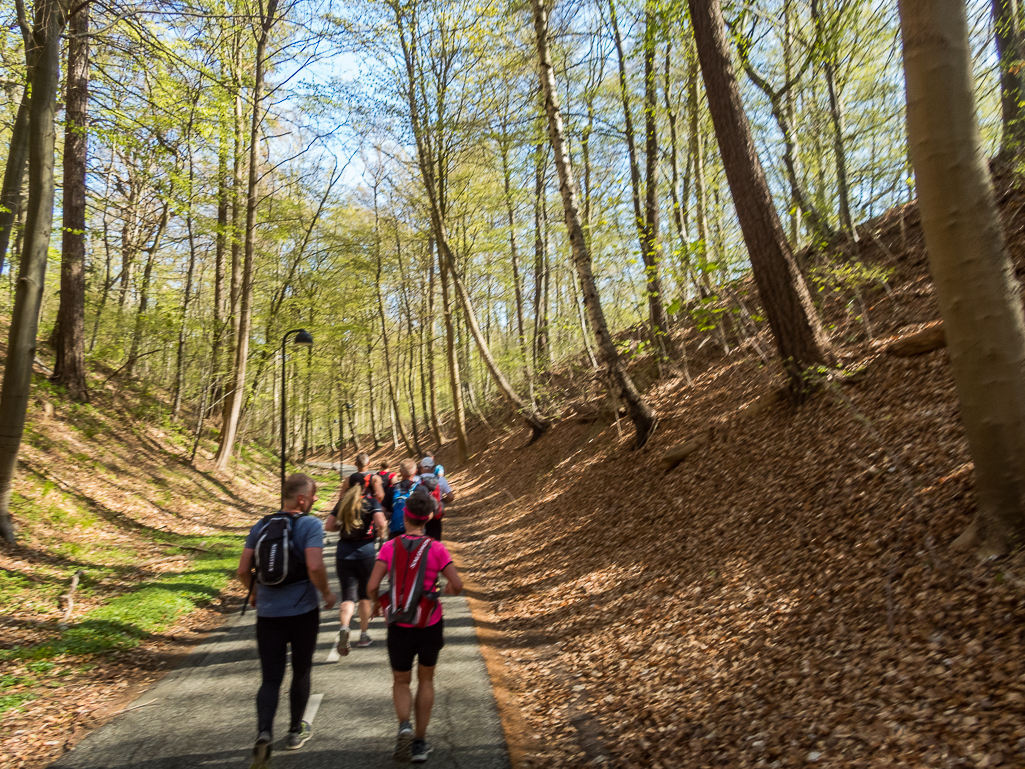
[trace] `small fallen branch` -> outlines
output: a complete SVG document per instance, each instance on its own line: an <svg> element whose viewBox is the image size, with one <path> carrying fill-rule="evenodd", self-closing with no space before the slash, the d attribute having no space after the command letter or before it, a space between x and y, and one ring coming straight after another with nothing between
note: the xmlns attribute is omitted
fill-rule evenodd
<svg viewBox="0 0 1025 769"><path fill-rule="evenodd" d="M66 628L74 608L74 595L81 579L84 575L84 571L78 569L74 574L72 578L68 593L62 596L60 600L64 607L64 613L61 621L58 627Z"/></svg>
<svg viewBox="0 0 1025 769"><path fill-rule="evenodd" d="M209 549L196 546L192 546L161 542L157 542L156 545L160 547L176 548L180 549L206 553L211 553Z"/></svg>

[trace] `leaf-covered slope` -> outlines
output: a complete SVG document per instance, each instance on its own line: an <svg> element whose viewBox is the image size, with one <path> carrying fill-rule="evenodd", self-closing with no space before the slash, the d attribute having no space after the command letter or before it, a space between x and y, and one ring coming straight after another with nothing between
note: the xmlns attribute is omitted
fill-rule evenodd
<svg viewBox="0 0 1025 769"><path fill-rule="evenodd" d="M984 564L948 548L972 517L973 477L945 350L905 359L884 355L880 340L938 318L914 209L910 207L864 227L859 256L869 267L889 269L887 285L864 285L819 296L843 365L860 373L844 384L830 383L798 408L781 401L746 421L736 411L781 383L764 330L725 354L715 330L687 335L692 385L680 378L662 382L647 391L662 418L659 432L643 451L629 451L630 436L592 414L597 389L584 394L574 408L588 417L567 419L531 446L521 433L476 431L475 442L489 445L468 464L451 475L464 497L450 518L466 567L486 602L482 619L500 630L498 650L527 729L517 738L533 766L706 767L1021 766L1025 761L1025 569L1022 558ZM659 461L668 448L712 426L710 443L669 473ZM1002 197L1012 251L1020 262L1023 195L1008 189Z"/></svg>

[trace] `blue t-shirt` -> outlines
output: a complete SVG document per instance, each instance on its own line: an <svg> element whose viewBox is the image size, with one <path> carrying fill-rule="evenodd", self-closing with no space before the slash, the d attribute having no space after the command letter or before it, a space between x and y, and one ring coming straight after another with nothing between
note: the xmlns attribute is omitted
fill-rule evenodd
<svg viewBox="0 0 1025 769"><path fill-rule="evenodd" d="M302 615L311 611L319 606L318 590L308 579L281 586L257 585L257 616L278 617ZM324 542L323 525L319 518L306 515L301 515L293 519L292 531L293 549L302 559L306 548L312 547L323 548ZM263 527L258 521L251 529L245 541L245 548L255 549L259 534Z"/></svg>

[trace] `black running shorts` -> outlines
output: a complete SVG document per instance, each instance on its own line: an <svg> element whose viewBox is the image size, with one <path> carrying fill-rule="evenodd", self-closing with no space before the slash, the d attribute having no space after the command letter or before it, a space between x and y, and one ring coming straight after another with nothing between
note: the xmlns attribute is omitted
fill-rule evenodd
<svg viewBox="0 0 1025 769"><path fill-rule="evenodd" d="M439 654L444 645L443 628L443 619L425 628L413 628L394 625L388 625L387 646L391 668L399 672L408 672L412 670L414 658L418 657L420 666L432 667L437 664Z"/></svg>
<svg viewBox="0 0 1025 769"><path fill-rule="evenodd" d="M375 557L360 559L336 559L336 570L339 578L342 602L349 601L354 602L368 599L367 585L375 563Z"/></svg>

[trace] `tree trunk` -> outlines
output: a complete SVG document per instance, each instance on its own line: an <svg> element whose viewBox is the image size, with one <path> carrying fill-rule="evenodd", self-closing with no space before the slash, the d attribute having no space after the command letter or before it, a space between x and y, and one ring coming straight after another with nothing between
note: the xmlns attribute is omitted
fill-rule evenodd
<svg viewBox="0 0 1025 769"><path fill-rule="evenodd" d="M255 237L258 190L259 133L261 128L266 49L270 31L274 24L278 0L268 0L265 14L261 14L261 30L256 49L252 102L252 119L250 133L243 274L240 289L240 316L238 333L235 340L235 361L233 381L230 385L230 409L221 433L221 439L215 462L215 469L219 471L225 470L232 455L237 433L244 393L252 312L252 286L255 255Z"/></svg>
<svg viewBox="0 0 1025 769"><path fill-rule="evenodd" d="M124 370L125 378L131 378L134 374L134 368L139 356L139 348L142 339L146 314L148 307L153 268L160 245L168 224L170 215L170 198L164 202L160 219L151 245L149 249L140 287L140 298L135 321L130 349ZM174 194L172 189L169 194Z"/></svg>
<svg viewBox="0 0 1025 769"><path fill-rule="evenodd" d="M12 543L16 540L10 513L10 500L31 387L39 317L52 224L55 182L54 161L56 105L59 77L60 37L66 22L67 7L55 0L37 0L32 33L33 63L28 79L31 90L29 113L29 156L28 163L29 191L26 212L25 235L8 338L7 354L0 394L0 536Z"/></svg>
<svg viewBox="0 0 1025 769"><path fill-rule="evenodd" d="M917 184L922 223L967 439L976 474L977 513L972 524L955 545L977 547L983 557L1003 554L1020 542L1025 529L1025 332L1025 323L1019 285L1006 246L977 121L966 9L963 0L899 0L906 84L908 133Z"/></svg>
<svg viewBox="0 0 1025 769"><path fill-rule="evenodd" d="M213 397L219 399L223 386L223 379L225 371L222 349L226 335L226 321L225 282L226 278L225 259L227 252L229 233L228 141L225 122L222 118L219 122L218 168L217 187L217 227L215 241L215 260L212 345L211 358L213 362L210 381L205 387L210 389Z"/></svg>
<svg viewBox="0 0 1025 769"><path fill-rule="evenodd" d="M71 398L81 403L88 400L85 365L85 283L86 191L89 72L89 2L84 2L71 16L68 49L65 144L64 150L63 227L60 300L54 337L55 363L51 381L66 387Z"/></svg>
<svg viewBox="0 0 1025 769"><path fill-rule="evenodd" d="M435 248L433 236L428 240L428 268L429 272L428 287L428 296L426 350L430 402L429 407L432 434L438 448L447 440L443 434L438 414L440 410L438 402L434 348L435 326Z"/></svg>
<svg viewBox="0 0 1025 769"><path fill-rule="evenodd" d="M0 189L0 271L4 267L10 240L10 236L15 226L20 209L24 174L29 152L29 131L30 89L25 86L12 130L2 189Z"/></svg>
<svg viewBox="0 0 1025 769"><path fill-rule="evenodd" d="M453 318L453 309L449 289L448 271L445 259L439 258L439 273L441 286L443 315L446 332L446 345L451 393L453 401L453 419L456 436L459 461L463 464L468 458L468 444L465 426L465 412L462 395L462 384L457 351Z"/></svg>
<svg viewBox="0 0 1025 769"><path fill-rule="evenodd" d="M1025 141L1025 44L1021 4L1020 0L992 0L992 14L1000 71L1002 125L1001 144L997 159L1004 163L1010 163L1020 152Z"/></svg>
<svg viewBox="0 0 1025 769"><path fill-rule="evenodd" d="M766 79L754 68L747 54L747 47L751 42L745 39L741 44L741 60L748 78L769 100L772 113L783 138L783 160L791 190L791 198L796 206L798 216L803 213L816 239L827 243L833 240L835 234L827 219L817 208L808 193L800 176L799 160L792 113L794 108L791 95L801 74L791 74L784 85L778 89L774 89ZM796 244L796 225L791 221L791 242Z"/></svg>
<svg viewBox="0 0 1025 769"><path fill-rule="evenodd" d="M189 245L189 258L182 300L182 310L177 343L175 373L173 392L172 418L177 420L182 406L182 394L184 386L186 359L185 354L189 307L191 302L196 260L196 250L192 211L192 197L190 194L189 203L189 208L186 219L187 233ZM190 168L190 188L192 180L192 173ZM190 167L192 166L192 156L190 151Z"/></svg>
<svg viewBox="0 0 1025 769"><path fill-rule="evenodd" d="M371 434L374 451L378 451L381 447L376 417L376 403L374 395L375 390L374 387L373 343L368 341L366 349L367 372L369 411Z"/></svg>
<svg viewBox="0 0 1025 769"><path fill-rule="evenodd" d="M541 0L531 0L541 83L544 94L550 141L554 154L573 259L582 288L584 300L605 366L612 381L626 404L636 431L635 447L639 448L645 444L657 426L656 415L637 390L618 353L604 317L592 270L591 257L585 241L577 197L577 191L563 133L563 125L549 48L547 12Z"/></svg>
<svg viewBox="0 0 1025 769"><path fill-rule="evenodd" d="M645 90L645 143L646 163L645 194L642 208L640 172L622 41L617 18L615 0L609 0L610 16L618 56L620 97L624 115L626 141L628 152L635 229L645 270L646 286L651 332L660 361L669 361L671 346L668 337L668 319L662 297L658 249L658 198L657 194L658 160L658 146L656 116L656 89L654 67L655 54L654 13L650 0L645 1L644 64Z"/></svg>
<svg viewBox="0 0 1025 769"><path fill-rule="evenodd" d="M547 294L544 289L548 279L547 230L545 198L545 171L546 161L545 154L547 149L543 143L537 143L535 158L535 184L534 207L535 240L534 281L534 319L532 351L534 371L548 370L550 366Z"/></svg>
<svg viewBox="0 0 1025 769"><path fill-rule="evenodd" d="M692 50L689 59L688 86L689 119L690 127L689 147L694 173L695 203L695 213L698 242L696 249L697 263L697 287L700 293L707 287L707 266L712 249L710 241L707 214L707 206L706 183L704 169L704 150L701 123L701 107L698 88L698 62L696 51Z"/></svg>
<svg viewBox="0 0 1025 769"><path fill-rule="evenodd" d="M836 168L840 219L842 227L856 240L857 236L850 208L850 200L844 139L844 121L836 81L836 68L837 54L832 32L822 18L818 5L819 0L810 0L811 16L816 28L817 38L817 48L820 52L827 89L832 127L832 142Z"/></svg>
<svg viewBox="0 0 1025 769"><path fill-rule="evenodd" d="M784 60L784 74L787 84L794 80L794 70L795 13L793 0L784 0L783 8L784 24L783 54ZM792 246L796 251L801 245L802 211L793 195L790 204L790 237ZM794 87L786 91L783 113L789 126L795 126L797 119L797 96ZM787 169L796 179L801 180L801 172L799 148L799 139L792 136L789 148L792 158L791 167Z"/></svg>
<svg viewBox="0 0 1025 769"><path fill-rule="evenodd" d="M392 371L389 339L386 315L384 306L382 282L383 274L383 261L381 251L381 241L377 203L377 186L373 187L374 195L375 231L375 247L377 263L376 282L379 316L381 327L389 402L392 410L393 428L397 422L397 428L403 442L410 454L416 453L402 422L396 393L395 378Z"/></svg>
<svg viewBox="0 0 1025 769"><path fill-rule="evenodd" d="M690 9L706 92L722 158L762 302L795 396L803 394L809 386L804 374L809 368L829 363L829 347L803 278L798 269L774 207L743 108L738 85L734 74L719 0L689 0Z"/></svg>
<svg viewBox="0 0 1025 769"><path fill-rule="evenodd" d="M234 405L235 395L230 379L235 376L235 364L240 327L240 301L243 278L243 261L242 246L244 238L244 222L242 213L241 198L243 186L244 153L244 114L241 79L241 43L239 30L234 40L233 80L234 102L233 129L233 163L231 196L231 274L229 290L229 322L226 328L225 352L229 370L225 376L222 416L222 430L229 423Z"/></svg>
<svg viewBox="0 0 1025 769"><path fill-rule="evenodd" d="M506 399L516 410L533 431L533 439L538 439L551 428L551 422L543 418L532 405L523 400L514 390L499 368L481 331L467 291L458 273L454 258L450 249L443 223L439 223L437 231L439 235L438 241L440 257L446 261L448 272L456 289L463 311L468 330L477 344L478 351L493 380Z"/></svg>
<svg viewBox="0 0 1025 769"><path fill-rule="evenodd" d="M503 122L503 134L500 138L501 145L500 150L502 166L504 194L509 230L510 254L515 302L515 320L518 343L523 360L523 373L531 403L534 403L533 375L525 332L523 301L523 291L516 234L515 209L512 191L511 178L512 174L509 162L509 148L510 140Z"/></svg>

